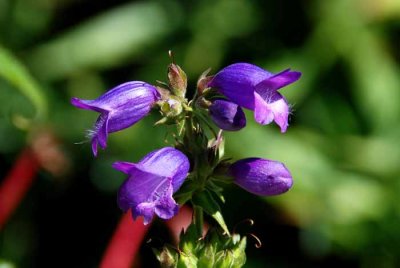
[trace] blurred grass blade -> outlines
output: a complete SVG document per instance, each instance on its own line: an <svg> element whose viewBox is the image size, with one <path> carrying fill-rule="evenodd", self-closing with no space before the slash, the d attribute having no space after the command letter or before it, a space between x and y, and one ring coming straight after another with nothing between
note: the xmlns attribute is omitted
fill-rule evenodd
<svg viewBox="0 0 400 268"><path fill-rule="evenodd" d="M0 46L0 77L1 77L8 82L30 100L36 109L35 119L42 119L46 116L47 112L47 101L46 97L39 86L22 63L10 53Z"/></svg>
<svg viewBox="0 0 400 268"><path fill-rule="evenodd" d="M138 55L154 43L162 41L166 34L176 27L176 22L179 17L179 13L171 1L168 6L164 6L159 3L149 2L133 3L124 5L109 11L81 24L74 29L62 35L58 38L40 46L33 50L28 59L29 64L31 64L32 68L39 77L50 80L59 79L88 68L101 69L113 67L132 60L132 56Z"/></svg>

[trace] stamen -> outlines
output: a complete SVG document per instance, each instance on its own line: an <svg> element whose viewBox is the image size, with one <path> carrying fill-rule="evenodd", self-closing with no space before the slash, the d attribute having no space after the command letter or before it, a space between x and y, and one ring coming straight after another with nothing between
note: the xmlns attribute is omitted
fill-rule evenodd
<svg viewBox="0 0 400 268"><path fill-rule="evenodd" d="M173 64L175 64L174 57L172 50L170 50L169 49L168 54Z"/></svg>
<svg viewBox="0 0 400 268"><path fill-rule="evenodd" d="M253 245L257 248L261 248L262 244L261 240L255 235L252 233L250 233L246 234L250 236L256 240L256 243Z"/></svg>
<svg viewBox="0 0 400 268"><path fill-rule="evenodd" d="M247 219L245 219L237 223L233 228L233 233L236 233L236 228L240 226L238 225L247 224L250 226L253 226L254 224L254 220L253 220L249 218Z"/></svg>

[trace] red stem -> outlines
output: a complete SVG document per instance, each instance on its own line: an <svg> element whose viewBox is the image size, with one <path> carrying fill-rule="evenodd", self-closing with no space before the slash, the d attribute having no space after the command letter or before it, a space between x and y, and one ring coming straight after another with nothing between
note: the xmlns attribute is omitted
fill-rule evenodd
<svg viewBox="0 0 400 268"><path fill-rule="evenodd" d="M149 225L144 225L142 218L138 218L138 219L134 221L131 215L131 212L126 212L123 216L120 221L106 250L103 256L103 258L99 267L102 268L112 268L116 267L121 268L127 268L131 267L134 260L139 250L143 240L149 228Z"/></svg>
<svg viewBox="0 0 400 268"><path fill-rule="evenodd" d="M27 148L19 155L16 161L6 177L0 184L0 231L5 224L23 198L30 187L40 166L38 161L34 154L31 150Z"/></svg>

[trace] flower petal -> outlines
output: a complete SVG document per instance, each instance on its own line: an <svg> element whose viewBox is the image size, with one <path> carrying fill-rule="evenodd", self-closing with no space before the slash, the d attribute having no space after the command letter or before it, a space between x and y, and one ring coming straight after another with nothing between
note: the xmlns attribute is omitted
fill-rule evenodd
<svg viewBox="0 0 400 268"><path fill-rule="evenodd" d="M106 140L107 142L108 132L108 125L109 119L108 112L104 112L102 113L101 113L97 120L93 129L88 132L88 137L92 139L91 143L94 156L97 156L97 152L98 152L97 146L99 145L104 149L105 149L107 145Z"/></svg>
<svg viewBox="0 0 400 268"><path fill-rule="evenodd" d="M157 200L155 208L155 212L160 218L165 219L169 219L171 218L178 213L179 209L178 205L175 201L172 196L173 192L173 188L171 183L168 187L167 191L165 191L163 195Z"/></svg>
<svg viewBox="0 0 400 268"><path fill-rule="evenodd" d="M142 81L131 81L119 85L113 88L102 95L98 98L91 101L91 105L108 110L113 110L126 103L127 99L128 100L136 99L150 96L154 99L159 99L160 95L154 86Z"/></svg>
<svg viewBox="0 0 400 268"><path fill-rule="evenodd" d="M108 110L106 110L96 106L92 105L93 101L94 100L82 100L74 97L72 98L71 99L71 104L78 108L88 110L92 110L101 113Z"/></svg>
<svg viewBox="0 0 400 268"><path fill-rule="evenodd" d="M151 222L152 219L154 215L154 211L155 205L153 202L145 202L141 203L134 208L132 210L132 215L135 220L136 220L137 217L142 216L143 216L143 222L145 225Z"/></svg>
<svg viewBox="0 0 400 268"><path fill-rule="evenodd" d="M118 203L120 208L125 211L130 208L134 208L142 203L150 202L154 202L159 194L165 192L168 184L169 178L163 177L156 174L150 173L142 170L138 168L138 165L135 165L130 169L128 178L119 189L118 198Z"/></svg>
<svg viewBox="0 0 400 268"><path fill-rule="evenodd" d="M274 118L273 112L269 109L268 104L257 92L254 92L255 100L254 116L256 122L262 125L264 125L268 124L272 122Z"/></svg>
<svg viewBox="0 0 400 268"><path fill-rule="evenodd" d="M282 133L286 132L288 125L289 110L289 106L283 96L281 96L281 98L273 102L268 104L269 108L273 113L274 115L274 120L276 124L280 127Z"/></svg>
<svg viewBox="0 0 400 268"><path fill-rule="evenodd" d="M128 162L123 162L121 161L113 163L112 167L126 174L129 174L130 170L131 172L132 168L134 168L136 164Z"/></svg>
<svg viewBox="0 0 400 268"><path fill-rule="evenodd" d="M270 124L273 120L281 128L281 132L284 133L287 129L288 125L289 107L285 99L281 94L277 92L273 92L270 96L266 96L262 97L258 92L255 92L255 105L254 114L256 122L263 125Z"/></svg>
<svg viewBox="0 0 400 268"><path fill-rule="evenodd" d="M161 149L153 151L143 158L139 163L142 169L151 172L160 176L168 177L172 178L173 192L176 192L180 187L187 176L190 168L190 164L188 158L183 153L176 149L171 147L165 147Z"/></svg>

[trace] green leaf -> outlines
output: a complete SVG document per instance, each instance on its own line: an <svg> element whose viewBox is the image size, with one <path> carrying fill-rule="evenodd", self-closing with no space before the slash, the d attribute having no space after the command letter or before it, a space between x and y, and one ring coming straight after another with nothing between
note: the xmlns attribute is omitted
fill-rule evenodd
<svg viewBox="0 0 400 268"><path fill-rule="evenodd" d="M222 193L223 192L223 188L219 186L213 182L211 181L213 180L208 180L207 183L207 187L211 192L212 193L222 202L225 203L225 199Z"/></svg>
<svg viewBox="0 0 400 268"><path fill-rule="evenodd" d="M217 203L209 191L205 190L200 193L195 194L192 199L194 204L202 207L203 208L204 212L213 217L218 223L223 230L228 234L230 234L228 229L223 218L219 204Z"/></svg>
<svg viewBox="0 0 400 268"><path fill-rule="evenodd" d="M36 110L36 114L34 118L40 120L46 117L47 113L47 101L46 97L39 86L22 63L10 53L0 46L0 76L8 82L30 100L34 106Z"/></svg>

